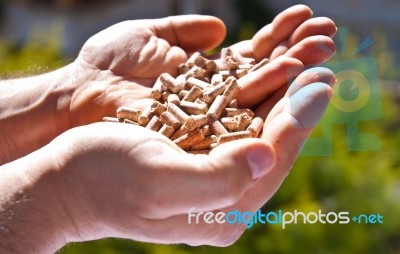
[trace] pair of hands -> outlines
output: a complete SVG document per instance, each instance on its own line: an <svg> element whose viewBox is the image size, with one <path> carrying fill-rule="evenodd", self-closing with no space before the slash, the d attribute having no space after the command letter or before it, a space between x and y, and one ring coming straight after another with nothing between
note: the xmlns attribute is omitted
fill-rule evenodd
<svg viewBox="0 0 400 254"><path fill-rule="evenodd" d="M224 245L232 244L244 231L244 225L187 225L188 208L195 207L200 211L220 210L229 211L237 209L244 211L255 211L265 204L276 191L288 173L310 131L323 113L330 99L331 87L336 80L328 69L316 68L303 72L306 65L318 65L331 57L335 50L331 37L337 31L334 23L326 18L312 18L312 11L306 6L295 6L279 14L271 24L261 29L251 40L239 42L230 47L246 56L260 60L267 56L272 62L260 70L238 81L242 88L238 98L238 106L251 108L266 121L261 139L250 139L232 142L216 148L207 156L195 156L184 153L165 137L143 128L119 124L103 123L82 127L63 134L77 141L65 151L73 154L74 162L70 167L73 175L69 188L84 200L90 202L84 206L109 228L117 230L111 234L104 228L94 227L95 231L110 235L152 242ZM118 106L131 104L136 107L144 107L149 101L150 88L161 73L166 72L177 75L177 65L187 60L187 52L214 48L222 42L226 32L223 23L216 18L203 16L183 16L154 20L132 21L118 24L92 37L85 45L75 63L77 68L93 79L80 88L82 92L72 96L70 121L73 127L95 121L106 115L113 115ZM286 85L294 79L292 84L288 90Z"/></svg>
<svg viewBox="0 0 400 254"><path fill-rule="evenodd" d="M287 175L309 133L322 115L330 99L332 86L335 81L333 73L324 68L315 68L304 71L305 66L320 64L330 58L336 49L331 38L337 30L334 23L326 18L312 18L312 12L307 6L299 5L288 9L277 16L272 23L261 29L252 39L235 44L230 47L245 56L259 60L266 57L272 61L259 70L237 81L242 88L238 97L238 106L251 108L266 121L261 139L248 139L226 143L216 148L207 156L186 154L164 136L143 128L124 124L106 123L89 124L98 121L104 116L113 115L117 107L124 105L144 107L150 103L150 88L161 73L166 72L176 75L178 65L187 60L187 53L214 48L222 42L226 33L224 24L214 17L191 15L152 20L127 21L111 27L90 38L75 61L68 68L73 78L69 95L63 98L63 105L67 105L68 130L41 149L45 163L57 173L56 180L44 186L52 199L64 204L48 214L52 217L67 218L56 231L63 236L63 241L81 241L112 236L159 243L185 243L193 245L206 244L220 246L226 246L236 241L245 229L245 225L211 224L188 225L187 214L191 207L196 207L196 211L222 210L226 212L238 209L242 211L256 211L271 198ZM29 173L28 178L35 178L38 173ZM288 89L287 84L293 80L292 84Z"/></svg>

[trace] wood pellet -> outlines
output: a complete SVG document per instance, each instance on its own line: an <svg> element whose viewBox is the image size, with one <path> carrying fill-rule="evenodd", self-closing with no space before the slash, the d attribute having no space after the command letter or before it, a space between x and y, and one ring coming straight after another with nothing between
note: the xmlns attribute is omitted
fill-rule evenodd
<svg viewBox="0 0 400 254"><path fill-rule="evenodd" d="M116 117L105 117L103 121L135 124L160 133L169 138L178 146L189 153L198 154L208 154L212 149L221 144L243 138L258 138L261 134L264 122L261 118L254 116L254 112L250 109L237 108L237 102L236 98L241 88L236 81L242 77L261 68L270 62L266 58L257 63L254 59L245 57L229 48L223 48L220 59L214 60L208 59L198 52L191 55L187 61L179 66L179 76L174 77L167 73L160 74L151 91L151 97L155 101L142 110L125 106L118 108L116 112Z"/></svg>

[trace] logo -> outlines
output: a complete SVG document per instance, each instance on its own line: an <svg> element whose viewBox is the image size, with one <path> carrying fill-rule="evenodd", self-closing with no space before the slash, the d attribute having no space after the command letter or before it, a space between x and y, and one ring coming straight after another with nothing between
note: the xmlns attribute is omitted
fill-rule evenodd
<svg viewBox="0 0 400 254"><path fill-rule="evenodd" d="M251 228L256 224L272 224L270 225L279 224L283 230L290 224L314 224L318 223L325 224L347 224L351 223L364 224L383 224L383 216L380 214L362 214L350 216L349 211L333 212L324 213L320 210L317 212L310 212L306 213L295 210L292 212L283 212L281 209L277 212L272 212L264 213L260 210L254 213L246 211L245 213L238 210L227 212L203 212L193 213L197 209L193 207L189 209L188 216L188 224L198 224L202 223L209 224L222 224L226 223L231 224L245 224L247 229Z"/></svg>
<svg viewBox="0 0 400 254"><path fill-rule="evenodd" d="M357 58L356 55L372 45L373 41L370 37L366 38L352 53L346 55L346 41L348 32L347 28L340 28L338 34L341 42L337 43L338 51L331 60L324 64L323 66L333 71L337 79L337 83L333 90L333 96L331 102L326 111L325 116L317 127L320 131L317 137L313 136L308 139L302 151L301 155L312 156L329 156L333 154L334 135L333 130L335 126L345 126L346 130L347 151L379 151L381 148L381 143L379 137L361 130L360 124L379 119L382 117L381 97L380 96L376 60L372 57L367 57ZM322 44L316 46L322 50L328 51L327 47Z"/></svg>

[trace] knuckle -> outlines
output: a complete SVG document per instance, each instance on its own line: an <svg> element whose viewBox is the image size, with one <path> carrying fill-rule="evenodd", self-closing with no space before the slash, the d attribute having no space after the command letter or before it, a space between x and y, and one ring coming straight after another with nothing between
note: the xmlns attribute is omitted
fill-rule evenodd
<svg viewBox="0 0 400 254"><path fill-rule="evenodd" d="M143 193L142 192L141 198L139 198L136 202L136 212L137 212L139 216L146 218L152 218L156 217L155 211L158 211L155 206L155 202L150 198L150 195Z"/></svg>
<svg viewBox="0 0 400 254"><path fill-rule="evenodd" d="M244 232L246 228L245 227L245 226L239 224L231 225L228 224L223 226L221 231L215 238L211 239L209 244L218 247L227 247L233 245L240 237Z"/></svg>
<svg viewBox="0 0 400 254"><path fill-rule="evenodd" d="M147 218L158 218L161 216L163 216L162 211L166 211L166 208L167 204L164 197L163 196L158 189L149 187L154 185L149 185L149 186L141 189L140 191L140 195L135 201L136 210L138 214L142 217Z"/></svg>
<svg viewBox="0 0 400 254"><path fill-rule="evenodd" d="M229 177L222 182L224 183L221 183L220 194L223 199L225 204L228 206L234 205L237 202L244 191L243 183L242 183L238 180L233 177Z"/></svg>
<svg viewBox="0 0 400 254"><path fill-rule="evenodd" d="M209 231L198 232L196 239L191 239L190 241L186 241L186 244L193 246L207 245L211 246L220 247L227 247L233 245L241 236L245 230L245 226L237 224L233 225L229 224L224 224L217 227L213 227L211 235Z"/></svg>

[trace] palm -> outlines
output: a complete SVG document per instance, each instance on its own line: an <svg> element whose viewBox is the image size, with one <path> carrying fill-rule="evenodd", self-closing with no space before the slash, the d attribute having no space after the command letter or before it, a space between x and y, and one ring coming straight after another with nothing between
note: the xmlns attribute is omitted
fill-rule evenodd
<svg viewBox="0 0 400 254"><path fill-rule="evenodd" d="M132 105L141 108L145 107L149 101L150 86L152 86L159 75L164 72L175 74L177 70L177 65L186 60L186 53L180 48L172 46L166 41L157 37L154 32L149 27L139 22L124 22L111 27L92 37L83 47L77 60L78 64L87 70L90 69L90 79L87 88L83 87L81 96L79 96L72 103L72 126L80 125L98 121L105 116L112 116L118 106L125 105ZM90 117L79 118L85 111L91 112ZM96 114L93 114L92 108L97 108ZM115 38L116 42L109 38Z"/></svg>

